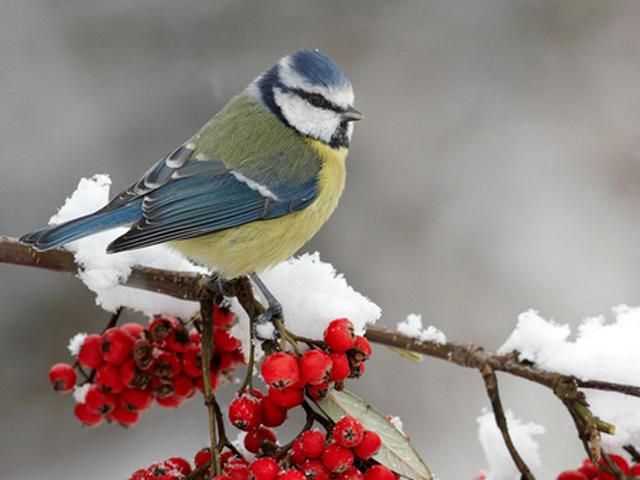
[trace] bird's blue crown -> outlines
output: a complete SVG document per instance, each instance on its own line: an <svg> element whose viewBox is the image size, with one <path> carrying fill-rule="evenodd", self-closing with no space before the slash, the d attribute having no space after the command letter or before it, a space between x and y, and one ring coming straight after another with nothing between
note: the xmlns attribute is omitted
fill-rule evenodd
<svg viewBox="0 0 640 480"><path fill-rule="evenodd" d="M338 66L328 56L317 50L304 49L293 53L287 57L289 64L293 70L311 84L329 87L341 87L351 85L350 81Z"/></svg>

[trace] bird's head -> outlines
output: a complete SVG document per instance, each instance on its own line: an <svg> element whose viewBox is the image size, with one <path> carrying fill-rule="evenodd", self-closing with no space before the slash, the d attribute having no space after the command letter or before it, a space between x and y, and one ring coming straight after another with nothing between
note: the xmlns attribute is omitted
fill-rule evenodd
<svg viewBox="0 0 640 480"><path fill-rule="evenodd" d="M362 119L362 114L353 107L354 97L351 82L336 64L327 56L317 50L306 50L300 50L282 58L278 63L258 77L249 87L250 94L260 101L285 124L302 134L323 142L335 148L349 146L353 130L353 122Z"/></svg>

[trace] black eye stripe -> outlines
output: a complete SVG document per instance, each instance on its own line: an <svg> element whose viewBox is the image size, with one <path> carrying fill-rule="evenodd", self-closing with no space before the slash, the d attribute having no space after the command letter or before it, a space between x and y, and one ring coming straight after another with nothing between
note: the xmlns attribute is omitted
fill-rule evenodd
<svg viewBox="0 0 640 480"><path fill-rule="evenodd" d="M308 92L300 89L294 89L293 91L299 96L304 99L312 105L316 107L334 111L334 112L339 113L344 112L344 109L334 104L321 94Z"/></svg>

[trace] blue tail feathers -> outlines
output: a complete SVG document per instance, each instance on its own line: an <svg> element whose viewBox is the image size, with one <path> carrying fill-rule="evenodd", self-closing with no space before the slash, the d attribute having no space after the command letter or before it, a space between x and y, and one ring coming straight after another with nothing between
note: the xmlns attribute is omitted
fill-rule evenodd
<svg viewBox="0 0 640 480"><path fill-rule="evenodd" d="M25 235L20 238L21 243L32 246L36 250L43 251L55 248L70 242L99 232L117 227L134 223L142 218L140 207L140 202L134 202L113 210L99 210L91 214L60 224L47 227Z"/></svg>

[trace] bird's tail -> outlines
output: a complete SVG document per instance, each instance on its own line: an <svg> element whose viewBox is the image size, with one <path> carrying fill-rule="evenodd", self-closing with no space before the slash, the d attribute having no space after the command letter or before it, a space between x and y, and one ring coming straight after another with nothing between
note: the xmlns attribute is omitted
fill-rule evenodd
<svg viewBox="0 0 640 480"><path fill-rule="evenodd" d="M81 238L106 230L133 223L141 218L140 206L137 202L112 210L99 210L91 214L60 224L47 227L25 235L20 238L21 243L32 246L36 250L43 251L51 249Z"/></svg>

